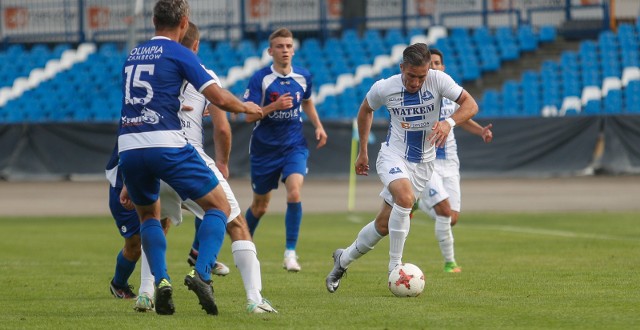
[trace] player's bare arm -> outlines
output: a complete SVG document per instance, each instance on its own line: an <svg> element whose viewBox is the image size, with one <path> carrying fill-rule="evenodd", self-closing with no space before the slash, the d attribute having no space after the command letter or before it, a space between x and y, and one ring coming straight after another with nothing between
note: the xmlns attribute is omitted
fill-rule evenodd
<svg viewBox="0 0 640 330"><path fill-rule="evenodd" d="M226 113L213 105L208 105L207 110L211 116L213 124L213 138L215 150L215 164L218 169L226 180L229 176L228 162L229 163L232 140L231 128Z"/></svg>
<svg viewBox="0 0 640 330"><path fill-rule="evenodd" d="M247 114L244 121L251 123L259 120L263 117L275 111L281 110L285 110L289 109L293 107L293 98L288 91L277 99L277 100L262 108L262 116L258 116L257 114Z"/></svg>
<svg viewBox="0 0 640 330"><path fill-rule="evenodd" d="M254 114L262 118L262 109L253 102L242 102L227 90L222 88L216 84L209 84L201 93L212 103L224 111L235 113L244 113L248 115Z"/></svg>
<svg viewBox="0 0 640 330"><path fill-rule="evenodd" d="M444 147L447 137L453 126L471 119L478 111L478 106L474 98L464 89L462 93L456 102L460 107L446 120L437 122L433 127L432 131L428 137L429 142L437 147ZM454 122L449 124L449 119Z"/></svg>
<svg viewBox="0 0 640 330"><path fill-rule="evenodd" d="M368 102L365 98L360 107L357 117L359 140L359 151L355 165L354 163L356 175L368 175L369 168L368 151L368 139L373 119L373 109L369 106Z"/></svg>
<svg viewBox="0 0 640 330"><path fill-rule="evenodd" d="M313 102L310 98L306 100L303 100L301 105L303 110L306 114L312 124L315 128L315 137L317 142L317 149L323 147L326 143L327 139L327 135L319 118L317 111Z"/></svg>

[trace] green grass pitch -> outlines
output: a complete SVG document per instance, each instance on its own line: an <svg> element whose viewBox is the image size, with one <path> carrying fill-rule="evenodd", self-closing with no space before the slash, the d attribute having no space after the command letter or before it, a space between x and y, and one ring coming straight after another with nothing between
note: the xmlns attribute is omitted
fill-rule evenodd
<svg viewBox="0 0 640 330"><path fill-rule="evenodd" d="M64 218L0 218L0 329L35 328L97 329L134 328L198 329L203 328L234 329L398 329L402 328L509 329L629 329L640 325L640 226L638 213L463 214L454 231L457 260L464 270L458 274L445 274L442 270L443 262L434 237L433 222L421 213L415 217L406 243L403 261L417 264L425 273L427 285L423 294L416 298L395 298L387 289L388 238L383 239L374 251L352 264L339 290L331 295L325 290L324 280L332 265L331 255L334 249L350 244L362 226L373 218L373 214L305 214L298 249L302 272L289 274L281 268L284 240L283 215L268 215L262 220L255 237L262 269L263 293L281 313L274 315L250 315L244 311L246 299L239 272L234 267L227 236L219 259L231 267L231 275L213 279L220 316L208 316L200 308L194 295L181 283L189 269L186 260L193 233L193 220L187 214L183 226L172 228L168 238L168 269L173 282L176 313L172 316L160 316L153 313L137 313L132 309L133 300L116 300L109 294L108 283L113 274L116 255L123 243L110 217ZM140 285L138 266L130 281L136 288Z"/></svg>

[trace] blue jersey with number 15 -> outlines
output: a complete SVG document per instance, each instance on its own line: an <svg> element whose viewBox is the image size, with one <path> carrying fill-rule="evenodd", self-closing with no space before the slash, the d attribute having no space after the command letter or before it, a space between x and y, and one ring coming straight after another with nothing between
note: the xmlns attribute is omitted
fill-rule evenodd
<svg viewBox="0 0 640 330"><path fill-rule="evenodd" d="M121 125L118 142L120 152L133 149L156 147L181 147L187 144L178 115L182 102L182 92L188 81L201 93L207 86L215 82L212 76L203 68L199 59L193 52L180 44L165 37L155 37L131 50L124 65L122 74L123 82L122 92L123 96L121 115Z"/></svg>

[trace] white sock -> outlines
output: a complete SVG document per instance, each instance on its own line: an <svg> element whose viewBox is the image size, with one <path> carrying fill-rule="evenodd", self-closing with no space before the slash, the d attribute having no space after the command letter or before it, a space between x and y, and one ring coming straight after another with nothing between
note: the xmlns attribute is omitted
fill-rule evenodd
<svg viewBox="0 0 640 330"><path fill-rule="evenodd" d="M435 222L435 234L439 244L441 252L444 258L445 262L455 262L454 253L454 241L451 228L451 217L446 217L438 215Z"/></svg>
<svg viewBox="0 0 640 330"><path fill-rule="evenodd" d="M139 289L139 295L145 293L153 298L155 289L154 286L154 277L151 272L149 264L144 250L143 249L140 260L141 274L141 281Z"/></svg>
<svg viewBox="0 0 640 330"><path fill-rule="evenodd" d="M363 227L359 233L356 239L342 254L340 260L340 265L344 268L348 267L351 263L373 249L378 242L384 237L379 234L375 228L375 220L374 220Z"/></svg>
<svg viewBox="0 0 640 330"><path fill-rule="evenodd" d="M389 272L398 264L402 263L402 258L405 240L408 235L410 227L410 214L411 208L405 208L398 205L394 204L390 215L388 227L389 231L390 248L389 253L390 258L389 265Z"/></svg>
<svg viewBox="0 0 640 330"><path fill-rule="evenodd" d="M261 275L260 266L255 245L252 241L242 240L232 242L231 248L235 264L241 275L248 300L258 303L261 303L263 299L260 292L262 288L261 283Z"/></svg>

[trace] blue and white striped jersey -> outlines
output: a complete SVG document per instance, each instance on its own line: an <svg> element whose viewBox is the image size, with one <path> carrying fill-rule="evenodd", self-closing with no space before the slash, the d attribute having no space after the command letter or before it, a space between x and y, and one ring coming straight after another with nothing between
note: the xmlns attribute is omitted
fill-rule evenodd
<svg viewBox="0 0 640 330"><path fill-rule="evenodd" d="M390 124L387 136L386 143L393 152L411 162L420 163L435 160L435 148L431 146L427 138L436 122L439 120L442 98L457 100L463 91L462 87L455 83L451 77L443 72L430 69L421 89L415 93L410 93L405 90L402 80L401 74L377 81L368 92L366 98L371 108L375 110L385 105L390 115Z"/></svg>
<svg viewBox="0 0 640 330"><path fill-rule="evenodd" d="M291 109L278 110L270 113L255 124L251 140L250 151L252 155L261 154L269 154L274 149L279 149L283 147L302 145L306 147L306 142L302 130L302 116L301 102L311 98L312 88L311 74L307 70L294 65L291 72L285 76L275 71L271 65L258 71L252 76L244 96L244 101L251 101L263 107L267 106L278 99L282 94L289 93L293 98L293 105Z"/></svg>
<svg viewBox="0 0 640 330"><path fill-rule="evenodd" d="M215 81L210 74L203 68L199 59L193 52L180 44L165 37L155 37L131 50L123 67L122 77L124 83L122 89L123 95L121 119L121 127L119 131L119 152L133 149L155 147L183 147L187 142L178 115L182 101L181 93L185 84L189 81L200 92Z"/></svg>

